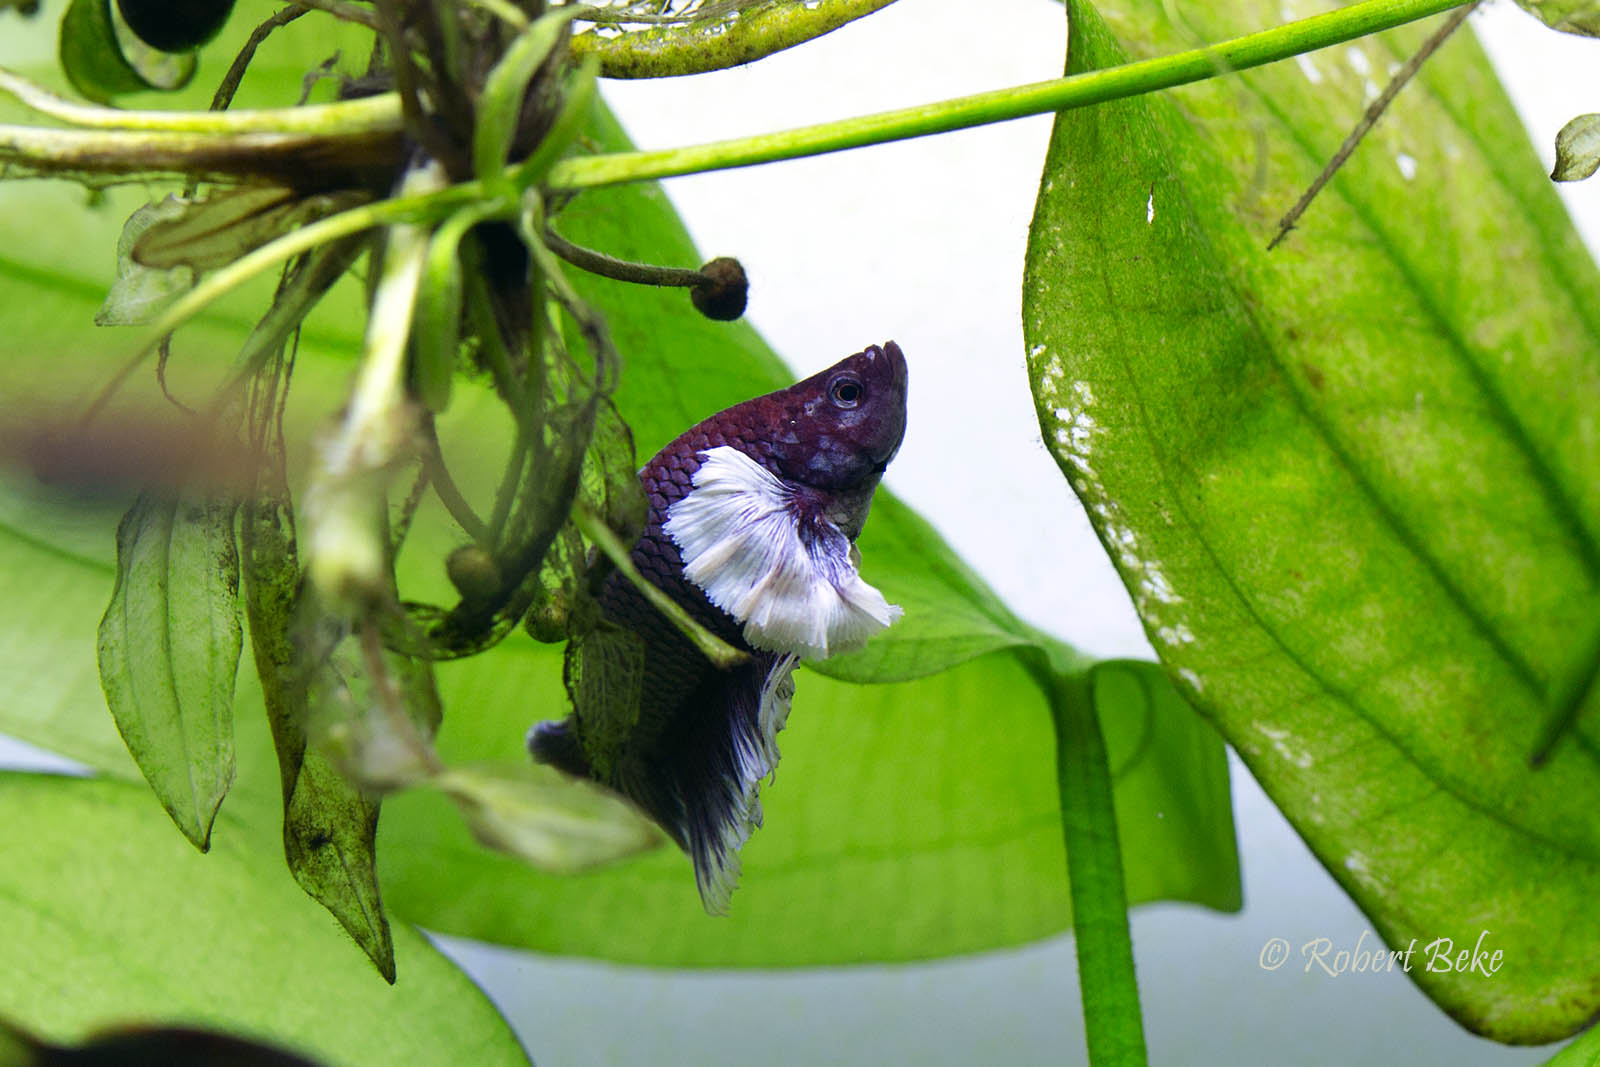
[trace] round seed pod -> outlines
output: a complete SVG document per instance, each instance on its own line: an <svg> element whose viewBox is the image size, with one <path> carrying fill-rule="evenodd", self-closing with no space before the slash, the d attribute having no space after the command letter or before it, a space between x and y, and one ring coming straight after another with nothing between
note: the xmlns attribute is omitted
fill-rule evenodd
<svg viewBox="0 0 1600 1067"><path fill-rule="evenodd" d="M730 257L718 257L703 265L700 270L708 279L690 289L690 296L694 305L703 315L714 320L727 321L738 319L746 308L748 293L748 281L745 271L737 259Z"/></svg>
<svg viewBox="0 0 1600 1067"><path fill-rule="evenodd" d="M446 569L449 578L466 603L480 603L495 595L502 583L502 576L490 553L476 545L467 545L453 551L446 560Z"/></svg>
<svg viewBox="0 0 1600 1067"><path fill-rule="evenodd" d="M227 20L234 6L234 0L117 0L117 7L128 28L145 44L164 52L187 52L198 48L216 36Z"/></svg>

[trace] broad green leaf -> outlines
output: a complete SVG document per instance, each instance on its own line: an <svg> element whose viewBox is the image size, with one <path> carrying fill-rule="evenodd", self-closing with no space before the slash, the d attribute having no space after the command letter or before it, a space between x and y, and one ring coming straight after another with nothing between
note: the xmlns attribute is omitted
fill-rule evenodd
<svg viewBox="0 0 1600 1067"><path fill-rule="evenodd" d="M1554 181L1574 181L1588 178L1600 168L1600 115L1592 113L1578 116L1566 123L1556 136L1556 157L1551 176Z"/></svg>
<svg viewBox="0 0 1600 1067"><path fill-rule="evenodd" d="M202 852L208 848L212 823L234 777L233 690L243 640L239 604L239 556L233 528L235 506L218 500L183 499L149 493L141 495L118 526L118 581L100 626L98 646L101 683L117 726L150 785L181 830Z"/></svg>
<svg viewBox="0 0 1600 1067"><path fill-rule="evenodd" d="M366 958L282 874L279 858L256 847L262 835L225 812L211 853L197 855L154 808L144 785L10 773L0 775L0 855L8 856L0 900L0 924L6 931L6 966L0 970L0 1016L52 1042L77 1042L96 1030L135 1023L199 1025L266 1040L339 1065L412 1063L421 1055L439 1063L520 1064L528 1061L504 1021L471 982L412 929L397 929L395 941L403 977L393 988L375 979Z"/></svg>
<svg viewBox="0 0 1600 1067"><path fill-rule="evenodd" d="M1390 944L1475 943L1482 932L1506 961L1496 976L1412 969L1422 989L1468 1028L1506 1041L1540 1042L1572 1033L1600 1008L1600 916L1592 902L1600 867L1600 733L1583 718L1540 769L1530 767L1558 683L1595 658L1587 644L1600 606L1600 305L1600 283L1471 34L1459 32L1427 65L1278 251L1266 252L1277 219L1322 167L1366 105L1366 73L1405 59L1429 32L1426 26L1177 92L1062 114L1057 121L1030 238L1023 320L1042 431L1122 574L1166 667L1244 756L1258 779ZM1072 5L1069 70L1122 62L1124 40L1153 55L1274 23L1276 3L1191 8L1176 27L1159 0L1121 4L1109 30L1087 4Z"/></svg>
<svg viewBox="0 0 1600 1067"><path fill-rule="evenodd" d="M1015 656L984 656L934 676L898 685L859 686L801 671L791 721L780 737L783 761L774 783L762 790L767 823L742 850L743 875L728 918L704 915L687 857L665 848L623 864L568 879L537 874L510 857L475 848L458 816L440 797L406 793L387 800L378 851L387 904L433 929L552 952L658 965L787 966L921 959L1024 943L1061 931L1070 921L1049 707L1033 677ZM1151 667L1118 667L1096 695L1110 756L1130 901L1182 898L1229 910L1239 903L1225 760L1211 733ZM558 650L508 643L487 656L442 664L438 673L445 707L471 710L446 721L439 748L447 761L514 760L523 752L518 725L563 713Z"/></svg>
<svg viewBox="0 0 1600 1067"><path fill-rule="evenodd" d="M0 730L119 777L143 781L107 710L96 663L96 626L116 577L115 530L126 501L109 504L64 498L32 484L25 476L7 471L0 479L0 601L7 605L0 655ZM92 302L86 300L76 308L81 312Z"/></svg>

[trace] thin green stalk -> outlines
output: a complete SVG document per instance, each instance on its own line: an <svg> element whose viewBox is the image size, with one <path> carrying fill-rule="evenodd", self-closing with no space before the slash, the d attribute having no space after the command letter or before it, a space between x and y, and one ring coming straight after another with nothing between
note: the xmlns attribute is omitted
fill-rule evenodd
<svg viewBox="0 0 1600 1067"><path fill-rule="evenodd" d="M273 304L248 336L228 374L214 392L207 408L206 418L213 422L219 419L241 389L259 374L264 366L286 343L291 333L298 329L308 313L363 251L360 238L346 237L318 248L308 254L303 264L280 288Z"/></svg>
<svg viewBox="0 0 1600 1067"><path fill-rule="evenodd" d="M747 661L748 654L725 643L692 618L685 609L642 575L632 561L629 549L584 500L574 500L571 516L579 531L599 548L615 565L620 573L630 582L690 640L719 669L729 669Z"/></svg>
<svg viewBox="0 0 1600 1067"><path fill-rule="evenodd" d="M380 602L393 582L388 546L385 486L387 470L409 453L413 422L406 395L406 366L410 326L425 265L430 233L425 226L407 222L387 229L383 258L373 290L362 356L350 394L336 427L319 441L313 474L299 508L304 519L305 572L313 587L331 603L345 607ZM443 179L435 165L410 171L402 188L411 194L434 187Z"/></svg>
<svg viewBox="0 0 1600 1067"><path fill-rule="evenodd" d="M941 133L1131 97L1277 61L1399 26L1459 6L1465 0L1366 0L1360 3L1212 46L1059 79L983 93L947 101L778 132L680 148L570 158L556 163L547 182L552 189L572 190L760 164Z"/></svg>
<svg viewBox="0 0 1600 1067"><path fill-rule="evenodd" d="M5 68L0 68L0 90L10 94L29 109L70 125L93 129L202 134L312 134L324 137L400 130L401 112L398 96L392 93L335 103L268 109L245 109L230 111L127 110L82 103L61 96Z"/></svg>
<svg viewBox="0 0 1600 1067"><path fill-rule="evenodd" d="M448 513L467 535L480 545L488 544L487 530L454 480L442 455L442 450L431 419L426 428L427 447L422 453L422 462L425 475Z"/></svg>
<svg viewBox="0 0 1600 1067"><path fill-rule="evenodd" d="M1073 915L1073 926L1089 1062L1096 1067L1143 1067L1147 1060L1127 912L1127 906L1108 758L1092 698L1092 673L1080 670L1069 674L1052 673L1051 702L1057 738L1059 788Z"/></svg>
<svg viewBox="0 0 1600 1067"><path fill-rule="evenodd" d="M609 278L630 283L663 287L691 287L714 284L713 278L697 269L674 268L624 260L572 243L547 226L544 235L544 242L551 252L566 262L587 272Z"/></svg>
<svg viewBox="0 0 1600 1067"><path fill-rule="evenodd" d="M501 543L528 457L543 444L543 408L532 402L531 397L542 397L542 377L530 391L516 375L481 270L473 269L466 281L465 298L467 313L482 342L482 352L498 387L511 410L516 426L516 434L497 490L492 514L480 543L491 550ZM536 344L528 345L529 370L542 366L543 354ZM538 301L539 286L535 285L533 289Z"/></svg>

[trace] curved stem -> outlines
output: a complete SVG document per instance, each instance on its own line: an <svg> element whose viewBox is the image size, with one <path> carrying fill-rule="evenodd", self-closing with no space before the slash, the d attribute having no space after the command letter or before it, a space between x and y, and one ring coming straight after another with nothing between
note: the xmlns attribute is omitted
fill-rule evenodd
<svg viewBox="0 0 1600 1067"><path fill-rule="evenodd" d="M1096 104L1168 88L1277 61L1399 26L1461 5L1466 0L1369 0L1212 46L1059 79L983 93L947 101L778 132L682 148L570 158L554 164L547 179L551 189L572 190L758 164L913 138Z"/></svg>
<svg viewBox="0 0 1600 1067"><path fill-rule="evenodd" d="M713 279L699 270L659 266L620 259L570 242L547 226L544 232L545 243L551 252L568 263L587 272L624 282L665 287L691 287L715 283Z"/></svg>

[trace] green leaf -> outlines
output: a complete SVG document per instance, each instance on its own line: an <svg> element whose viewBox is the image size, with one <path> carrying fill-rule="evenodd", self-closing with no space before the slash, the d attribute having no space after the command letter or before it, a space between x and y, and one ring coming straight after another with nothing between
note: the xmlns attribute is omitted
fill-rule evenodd
<svg viewBox="0 0 1600 1067"><path fill-rule="evenodd" d="M1552 29L1574 34L1594 37L1600 35L1600 5L1591 0L1516 0L1517 5L1537 17Z"/></svg>
<svg viewBox="0 0 1600 1067"><path fill-rule="evenodd" d="M51 1042L74 1043L105 1027L132 1024L192 1024L262 1039L336 1064L414 1063L421 1048L441 1063L520 1064L528 1061L504 1021L466 977L412 929L396 930L396 951L406 977L393 989L374 979L366 959L284 878L277 858L259 847L263 835L224 812L215 847L203 857L184 844L153 809L143 785L9 773L0 775L0 853L9 858L0 874L0 926L6 930L6 967L0 970L0 1015Z"/></svg>
<svg viewBox="0 0 1600 1067"><path fill-rule="evenodd" d="M392 984L397 972L390 928L382 906L376 876L374 852L379 802L346 779L323 751L308 744L313 687L325 700L341 687L331 662L312 663L309 680L301 657L314 654L295 641L291 626L303 581L296 553L295 524L286 486L262 482L256 499L245 502L241 515L241 550L252 648L277 761L283 801L283 847L290 871L308 894L328 908ZM271 432L262 451L269 460L282 455L283 443ZM264 407L270 425L275 404ZM267 388L287 389L282 383Z"/></svg>
<svg viewBox="0 0 1600 1067"><path fill-rule="evenodd" d="M1258 779L1392 947L1449 939L1504 950L1496 976L1411 969L1422 990L1469 1028L1506 1041L1546 1042L1584 1025L1600 1006L1599 921L1591 889L1600 875L1600 737L1592 716L1579 722L1539 770L1529 762L1566 679L1595 663L1592 621L1600 611L1600 437L1593 414L1600 391L1600 277L1577 239L1475 41L1460 32L1433 58L1277 252L1266 252L1276 220L1317 173L1366 104L1365 71L1405 59L1428 31L1425 27L1365 42L1348 51L1193 86L1179 97L1131 99L1058 117L1030 238L1023 316L1042 433L1116 563L1166 667L1239 750ZM1195 8L1175 27L1159 0L1122 5L1110 30L1086 3L1072 5L1071 70L1121 62L1120 38L1157 55L1273 22L1275 3Z"/></svg>
<svg viewBox="0 0 1600 1067"><path fill-rule="evenodd" d="M459 806L474 836L486 845L527 861L542 870L558 874L573 874L660 846L666 839L656 827L616 794L587 782L573 782L555 770L527 762L509 764L480 764L450 768L438 776L433 783Z"/></svg>
<svg viewBox="0 0 1600 1067"><path fill-rule="evenodd" d="M194 271L182 265L161 270L139 262L134 257L135 246L152 227L182 217L186 206L174 196L169 195L161 201L144 204L129 216L117 243L117 278L95 318L96 325L136 325L151 321L195 283Z"/></svg>
<svg viewBox="0 0 1600 1067"><path fill-rule="evenodd" d="M171 54L160 52L142 43L118 21L111 8L111 0L73 0L61 22L59 53L62 68L75 88L86 97L97 102L109 102L114 96L148 90L177 90L190 82L198 65L195 53Z"/></svg>
<svg viewBox="0 0 1600 1067"><path fill-rule="evenodd" d="M1556 157L1551 176L1554 181L1575 181L1591 177L1600 167L1600 114L1579 115L1566 123L1558 133L1555 144Z"/></svg>
<svg viewBox="0 0 1600 1067"><path fill-rule="evenodd" d="M105 504L71 499L33 486L18 475L0 475L0 602L6 603L5 639L0 646L0 731L135 782L143 779L107 711L96 660L96 626L116 578L115 531L124 503ZM76 310L86 312L92 302L84 301Z"/></svg>
<svg viewBox="0 0 1600 1067"><path fill-rule="evenodd" d="M728 918L704 915L687 857L670 848L572 879L540 875L510 857L476 849L448 803L421 792L387 799L378 853L387 904L433 929L551 952L657 965L790 966L923 959L1025 943L1062 931L1070 922L1049 702L1026 666L1012 655L987 655L935 676L897 685L859 686L801 671L793 716L779 740L784 758L775 782L762 790L767 824L741 852L744 872ZM1096 683L1096 706L1109 748L1129 900L1185 899L1228 910L1239 905L1225 758L1212 733L1148 665L1130 679L1119 664L1113 676ZM474 715L447 717L439 752L449 762L519 758L522 724L565 714L558 650L507 642L489 655L441 664L438 673L445 708L473 707Z"/></svg>
<svg viewBox="0 0 1600 1067"><path fill-rule="evenodd" d="M239 605L239 557L233 529L234 505L217 500L202 501L144 493L118 525L118 580L98 632L100 676L108 705L128 748L162 803L184 834L204 852L209 846L212 823L234 777L233 693L242 641Z"/></svg>

